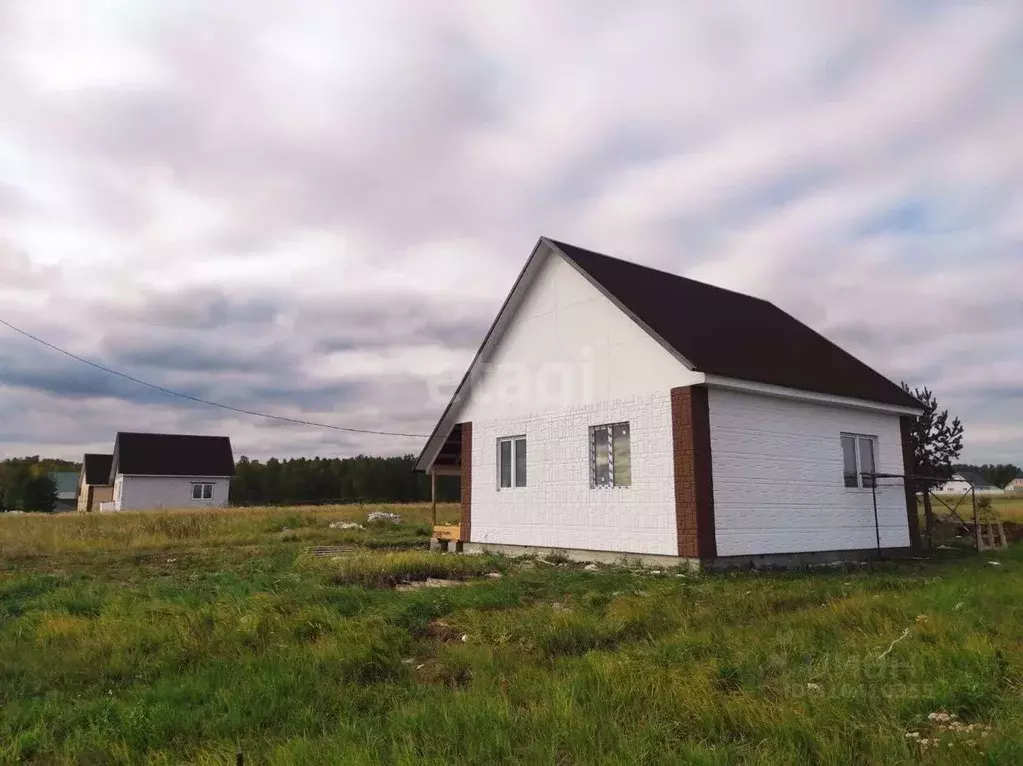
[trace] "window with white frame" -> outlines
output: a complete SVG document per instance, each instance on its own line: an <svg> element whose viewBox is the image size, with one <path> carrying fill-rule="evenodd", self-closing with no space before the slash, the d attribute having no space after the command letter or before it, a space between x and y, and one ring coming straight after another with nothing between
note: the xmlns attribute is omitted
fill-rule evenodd
<svg viewBox="0 0 1023 766"><path fill-rule="evenodd" d="M877 436L853 434L842 433L841 438L843 461L844 485L848 488L870 488L874 486L874 478L870 476L863 476L864 473L871 474L876 471Z"/></svg>
<svg viewBox="0 0 1023 766"><path fill-rule="evenodd" d="M527 486L527 444L525 436L517 436L498 439L498 490L505 489L519 488Z"/></svg>
<svg viewBox="0 0 1023 766"><path fill-rule="evenodd" d="M631 463L630 426L628 422L594 426L590 427L590 482L592 488L603 487L629 487L631 483Z"/></svg>
<svg viewBox="0 0 1023 766"><path fill-rule="evenodd" d="M194 483L192 486L192 500L211 500L213 497L213 489L214 485L211 483Z"/></svg>

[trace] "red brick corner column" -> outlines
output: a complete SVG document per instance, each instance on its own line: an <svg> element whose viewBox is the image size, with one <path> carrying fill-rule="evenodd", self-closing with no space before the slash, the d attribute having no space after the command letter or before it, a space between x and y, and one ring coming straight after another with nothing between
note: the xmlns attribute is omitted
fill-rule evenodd
<svg viewBox="0 0 1023 766"><path fill-rule="evenodd" d="M705 385L673 388L671 391L672 431L678 556L703 560L715 558L717 554L715 537L708 390Z"/></svg>
<svg viewBox="0 0 1023 766"><path fill-rule="evenodd" d="M921 548L921 543L915 482L904 478L905 496L911 549L918 552ZM900 416L900 424L904 474L915 473L915 461L913 451L911 433L914 416Z"/></svg>
<svg viewBox="0 0 1023 766"><path fill-rule="evenodd" d="M461 473L460 494L461 514L459 539L463 542L469 542L471 530L471 503L472 481L472 422L461 423Z"/></svg>

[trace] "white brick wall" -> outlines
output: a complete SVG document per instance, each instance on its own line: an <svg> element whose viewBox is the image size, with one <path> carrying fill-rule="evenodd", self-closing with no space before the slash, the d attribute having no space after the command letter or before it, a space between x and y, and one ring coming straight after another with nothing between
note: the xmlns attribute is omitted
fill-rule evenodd
<svg viewBox="0 0 1023 766"><path fill-rule="evenodd" d="M159 477L118 475L115 480L114 496L115 510L151 510L220 507L228 505L231 478L223 477ZM192 485L199 482L213 484L213 498L209 500L193 500L192 495Z"/></svg>
<svg viewBox="0 0 1023 766"><path fill-rule="evenodd" d="M541 415L526 415L473 422L471 542L669 555L677 555L673 473L670 394L667 390L656 394L577 406ZM589 426L624 421L631 423L632 487L590 489ZM522 434L527 436L527 488L497 489L497 439Z"/></svg>
<svg viewBox="0 0 1023 766"><path fill-rule="evenodd" d="M903 473L899 416L711 388L709 398L717 551L720 556L875 548L876 540L871 490L844 488L840 433L845 432L878 436L878 472ZM909 546L904 488L900 484L878 488L878 513L883 547Z"/></svg>

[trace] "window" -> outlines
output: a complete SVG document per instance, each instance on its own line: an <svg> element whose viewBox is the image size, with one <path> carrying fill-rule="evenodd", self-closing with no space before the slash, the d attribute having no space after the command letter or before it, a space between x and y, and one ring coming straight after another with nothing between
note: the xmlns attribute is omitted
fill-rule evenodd
<svg viewBox="0 0 1023 766"><path fill-rule="evenodd" d="M590 449L591 487L627 487L631 485L631 468L630 427L629 423L618 423L590 427Z"/></svg>
<svg viewBox="0 0 1023 766"><path fill-rule="evenodd" d="M850 488L870 488L874 486L874 478L870 476L862 476L863 473L873 473L876 469L875 457L877 437L873 436L849 434L841 434L841 440L843 460L844 486Z"/></svg>
<svg viewBox="0 0 1023 766"><path fill-rule="evenodd" d="M498 489L505 489L518 488L527 486L527 445L525 436L498 439Z"/></svg>
<svg viewBox="0 0 1023 766"><path fill-rule="evenodd" d="M192 485L192 500L211 500L213 497L213 483L197 483Z"/></svg>

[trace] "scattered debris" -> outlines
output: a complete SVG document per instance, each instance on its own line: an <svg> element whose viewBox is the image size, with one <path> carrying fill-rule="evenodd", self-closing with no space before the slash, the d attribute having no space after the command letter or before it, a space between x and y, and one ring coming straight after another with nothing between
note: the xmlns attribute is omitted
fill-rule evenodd
<svg viewBox="0 0 1023 766"><path fill-rule="evenodd" d="M584 567L584 571L593 572L598 571L599 569L598 565L594 563L590 563Z"/></svg>
<svg viewBox="0 0 1023 766"><path fill-rule="evenodd" d="M924 624L929 621L929 617L925 614L920 614L915 618L915 622L919 624Z"/></svg>
<svg viewBox="0 0 1023 766"><path fill-rule="evenodd" d="M963 734L984 737L990 735L992 731L992 726L978 723L966 724L959 720L957 714L943 711L936 711L928 714L928 719L936 728L929 737L925 737L918 731L907 732L904 736L907 740L916 744L925 749L931 747L941 747L941 734ZM977 738L963 739L945 740L946 748L960 743L976 749L979 745ZM984 751L978 751L982 756Z"/></svg>
<svg viewBox="0 0 1023 766"><path fill-rule="evenodd" d="M388 523L397 524L401 523L401 517L397 514L386 512L373 512L368 515L367 520L368 523Z"/></svg>
<svg viewBox="0 0 1023 766"><path fill-rule="evenodd" d="M910 635L910 629L906 628L900 637L896 638L890 645L888 649L878 657L878 660L882 660L890 653L891 653L895 645L906 638Z"/></svg>
<svg viewBox="0 0 1023 766"><path fill-rule="evenodd" d="M554 602L551 606L552 609L556 611L569 611L572 609L564 604L558 602Z"/></svg>
<svg viewBox="0 0 1023 766"><path fill-rule="evenodd" d="M356 548L350 545L338 545L334 546L317 546L312 549L313 556L320 557L340 558L342 555L354 552Z"/></svg>
<svg viewBox="0 0 1023 766"><path fill-rule="evenodd" d="M965 602L959 602L953 607L953 611L959 611L965 606Z"/></svg>
<svg viewBox="0 0 1023 766"><path fill-rule="evenodd" d="M987 563L990 565L998 567L1002 566L1002 563L998 561L993 560L989 560Z"/></svg>
<svg viewBox="0 0 1023 766"><path fill-rule="evenodd" d="M661 570L653 570L648 574L655 575L659 575L662 573Z"/></svg>
<svg viewBox="0 0 1023 766"><path fill-rule="evenodd" d="M416 581L399 583L395 589L399 591L409 591L427 588L447 588L464 586L468 584L466 581L435 578L428 578L423 581Z"/></svg>
<svg viewBox="0 0 1023 766"><path fill-rule="evenodd" d="M461 637L461 641L464 643L468 643L469 642L469 638L467 634L463 634Z"/></svg>
<svg viewBox="0 0 1023 766"><path fill-rule="evenodd" d="M807 689L811 691L821 691L822 687L816 683L810 682L806 684Z"/></svg>
<svg viewBox="0 0 1023 766"><path fill-rule="evenodd" d="M346 522L338 521L329 524L329 529L340 529L344 530L351 529L364 529L363 525L353 522Z"/></svg>
<svg viewBox="0 0 1023 766"><path fill-rule="evenodd" d="M298 538L298 533L294 530L290 528L285 527L277 534L277 538L282 541L294 540Z"/></svg>
<svg viewBox="0 0 1023 766"><path fill-rule="evenodd" d="M491 572L486 574L487 578L495 580L503 578L503 574L500 572Z"/></svg>

